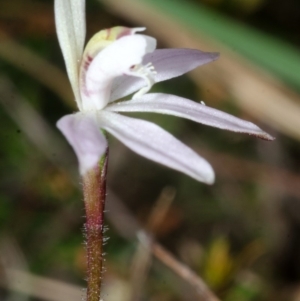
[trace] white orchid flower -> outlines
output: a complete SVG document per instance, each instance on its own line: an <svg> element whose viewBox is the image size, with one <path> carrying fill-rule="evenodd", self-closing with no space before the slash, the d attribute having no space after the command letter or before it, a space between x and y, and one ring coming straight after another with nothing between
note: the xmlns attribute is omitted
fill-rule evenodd
<svg viewBox="0 0 300 301"><path fill-rule="evenodd" d="M255 125L199 103L177 96L159 93L147 93L154 83L170 79L181 75L201 65L213 61L218 58L218 54L188 49L156 49L156 39L138 33L145 28L134 28L116 27L101 31L92 37L84 51L85 29L85 0L55 0L55 19L58 38L79 112L64 116L58 121L57 125L73 148L78 158L81 174L83 175L90 169L97 165L107 146L107 141L100 129L103 129L113 135L133 151L147 158L184 173L199 181L211 184L214 180L214 173L209 163L184 144L158 126L150 122L121 115L118 112L153 112L173 115L192 120L196 122L236 132L247 133L268 140L273 138ZM135 92L131 100L116 102L118 100Z"/></svg>

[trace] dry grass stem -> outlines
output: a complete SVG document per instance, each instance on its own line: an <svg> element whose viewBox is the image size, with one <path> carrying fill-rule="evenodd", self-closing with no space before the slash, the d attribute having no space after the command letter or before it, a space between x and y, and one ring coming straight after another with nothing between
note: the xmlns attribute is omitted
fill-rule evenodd
<svg viewBox="0 0 300 301"><path fill-rule="evenodd" d="M165 218L172 203L174 199L176 194L176 190L171 187L165 187L156 201L149 215L148 220L146 226L146 230L149 234L143 231L139 231L137 236L138 236L139 243L132 261L131 273L132 293L131 301L137 301L142 299L142 294L143 290L148 274L151 265L152 257L152 246L156 231L159 227Z"/></svg>
<svg viewBox="0 0 300 301"><path fill-rule="evenodd" d="M194 288L196 292L199 297L199 300L206 301L221 301L217 297L208 287L202 279L188 267L182 263L177 260L173 255L156 242L152 247L152 251L154 256L158 259L177 275L184 280Z"/></svg>
<svg viewBox="0 0 300 301"><path fill-rule="evenodd" d="M16 299L25 301L29 299L29 297L33 297L48 301L63 301L68 300L77 301L81 300L82 289L74 285L67 284L62 282L43 277L37 276L32 274L27 271L27 263L22 252L17 244L11 236L7 235L2 237L0 243L0 257L1 269L0 286L10 290L9 300L14 300ZM20 295L15 296L14 292L22 293L22 299L20 299Z"/></svg>
<svg viewBox="0 0 300 301"><path fill-rule="evenodd" d="M199 300L204 301L219 301L219 300L199 276L195 273L188 267L181 263L158 243L156 242L149 236L143 231L142 231L135 218L123 204L121 200L111 191L108 193L107 204L108 204L107 208L109 212L107 216L110 221L116 229L126 227L126 224L123 225L123 221L132 221L130 225L134 225L138 228L131 227L126 229L130 231L125 234L124 238L130 238L134 237L136 233L142 233L139 237L143 244L143 251L148 252L144 249L151 244L151 248L149 249L156 258L164 264L172 271L190 285L195 291L199 297ZM118 214L115 214L114 210L115 206L117 208L122 208L121 212L118 209Z"/></svg>
<svg viewBox="0 0 300 301"><path fill-rule="evenodd" d="M155 234L162 223L166 217L167 214L170 208L170 207L174 200L176 195L176 189L172 187L165 187L156 201L149 215L147 223L146 228L151 234L155 236Z"/></svg>
<svg viewBox="0 0 300 301"><path fill-rule="evenodd" d="M131 271L131 296L130 301L135 301L142 300L144 286L146 282L148 275L149 270L151 266L152 260L152 255L151 248L153 241L152 237L144 232L140 230L137 235L138 237L138 244L134 256L132 260Z"/></svg>
<svg viewBox="0 0 300 301"><path fill-rule="evenodd" d="M40 56L29 49L18 43L4 33L0 31L0 58L8 62L17 68L21 70L31 76L37 81L41 83L47 87L56 94L62 99L70 105L74 107L75 103L73 100L73 95L71 89L70 84L65 74L58 68L48 62Z"/></svg>
<svg viewBox="0 0 300 301"><path fill-rule="evenodd" d="M36 298L47 301L64 301L68 300L77 301L82 301L83 289L77 286L69 284L59 281L44 277L34 275L30 273L14 269L9 268L5 270L5 278L0 277L0 284L3 288L8 286L11 290Z"/></svg>

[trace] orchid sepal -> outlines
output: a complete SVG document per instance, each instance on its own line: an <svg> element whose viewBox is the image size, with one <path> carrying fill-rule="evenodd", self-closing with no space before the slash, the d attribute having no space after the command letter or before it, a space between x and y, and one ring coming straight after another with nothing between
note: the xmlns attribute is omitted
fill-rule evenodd
<svg viewBox="0 0 300 301"><path fill-rule="evenodd" d="M155 124L150 122L125 116L115 113L101 111L98 116L98 122L106 131L110 133L132 150L142 156L161 164L182 172L197 180L211 185L214 182L215 176L211 165L194 151L178 140L170 134Z"/></svg>
<svg viewBox="0 0 300 301"><path fill-rule="evenodd" d="M79 163L80 174L83 175L88 171L95 167L98 163L105 152L107 148L107 141L100 129L96 121L96 118L93 113L83 113L79 112L74 114L64 116L57 122L57 126L71 145L75 152Z"/></svg>
<svg viewBox="0 0 300 301"><path fill-rule="evenodd" d="M241 119L229 114L207 106L202 103L197 103L188 99L187 99L173 95L160 93L151 93L143 95L139 98L111 104L107 106L106 110L114 112L148 112L166 114L188 119L202 124L230 131L252 135L265 140L275 140L272 136L260 129L259 127L252 123Z"/></svg>

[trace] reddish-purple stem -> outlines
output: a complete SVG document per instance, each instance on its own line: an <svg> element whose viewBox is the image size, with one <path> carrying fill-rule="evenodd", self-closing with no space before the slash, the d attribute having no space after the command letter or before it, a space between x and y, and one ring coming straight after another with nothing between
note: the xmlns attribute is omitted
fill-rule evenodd
<svg viewBox="0 0 300 301"><path fill-rule="evenodd" d="M106 179L107 167L108 153L106 152L104 159L99 165L85 174L83 178L83 186L84 198L86 213L86 224L85 224L87 251L87 301L100 301L102 276L103 260L103 239L104 217L104 213L106 193Z"/></svg>

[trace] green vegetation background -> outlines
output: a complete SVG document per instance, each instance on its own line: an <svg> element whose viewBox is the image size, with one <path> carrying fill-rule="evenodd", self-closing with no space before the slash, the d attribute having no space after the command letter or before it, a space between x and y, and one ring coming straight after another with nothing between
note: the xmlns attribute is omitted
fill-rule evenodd
<svg viewBox="0 0 300 301"><path fill-rule="evenodd" d="M176 195L169 211L156 234L157 240L204 279L220 298L225 301L298 300L300 293L300 213L298 172L300 167L299 144L297 140L284 134L266 121L240 108L218 82L212 82L209 87L196 85L192 78L185 76L155 86L154 90L183 96L198 101L203 100L209 105L254 122L276 136L276 142L259 141L252 137L216 130L173 117L150 114L136 115L154 121L209 159L216 170L216 183L212 186L206 186L178 173L137 156L110 136L109 188L108 201L116 196L132 215L132 222L138 221L143 226L161 192L167 187L175 188ZM70 103L58 97L57 93L22 68L22 51L16 46L14 56L21 58L21 64L16 64L2 54L1 47L9 39L29 49L52 65L65 69L55 33L52 1L0 0L0 234L0 277L5 280L5 267L11 267L85 287L85 267L83 235L84 212L75 156L55 126L56 121L65 114L75 110ZM212 40L224 45L274 77L297 95L300 88L300 38L299 34L300 16L300 3L296 0L203 0L145 0L160 12L164 12L193 31L199 30ZM118 280L122 280L126 288L130 287L130 267L137 244L137 239L127 237L114 226L115 203L110 202L107 221L109 241L106 246L106 277L116 290L121 289ZM192 295L168 269L154 260L143 291L143 300L194 300ZM88 37L100 29L117 25L142 26L111 12L107 4L87 0ZM2 283L0 300L26 300L37 300L32 297L14 293ZM119 218L120 227L126 228L127 220ZM164 40L158 40L160 48L166 47ZM51 69L43 69L39 72L53 74ZM113 294L104 300L115 300ZM38 137L49 132L49 136ZM31 109L38 115L31 115ZM30 64L37 64L33 59Z"/></svg>

